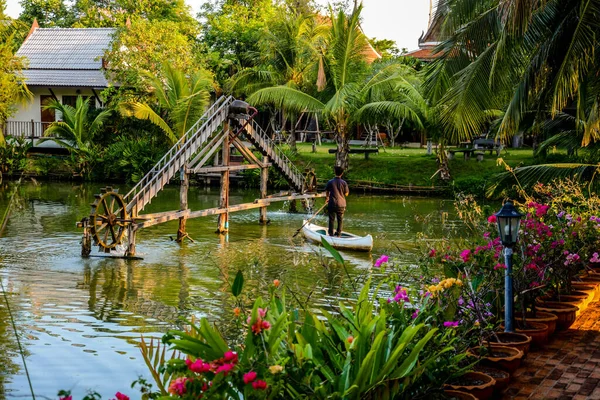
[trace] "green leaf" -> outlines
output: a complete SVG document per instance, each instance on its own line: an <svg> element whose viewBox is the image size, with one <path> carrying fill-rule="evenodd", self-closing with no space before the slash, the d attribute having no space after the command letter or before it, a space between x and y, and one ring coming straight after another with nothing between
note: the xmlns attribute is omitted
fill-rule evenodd
<svg viewBox="0 0 600 400"><path fill-rule="evenodd" d="M414 367L417 361L420 352L431 338L437 331L439 329L435 328L427 333L415 346L409 355L404 361L399 368L398 368L393 372L392 377L395 379L399 379L404 377L408 375Z"/></svg>
<svg viewBox="0 0 600 400"><path fill-rule="evenodd" d="M321 240L322 244L328 252L332 255L335 260L341 264L344 264L344 260L338 251L335 249L322 237Z"/></svg>
<svg viewBox="0 0 600 400"><path fill-rule="evenodd" d="M233 284L231 289L233 296L237 297L241 294L244 283L244 279L243 274L241 270L238 270L235 277Z"/></svg>

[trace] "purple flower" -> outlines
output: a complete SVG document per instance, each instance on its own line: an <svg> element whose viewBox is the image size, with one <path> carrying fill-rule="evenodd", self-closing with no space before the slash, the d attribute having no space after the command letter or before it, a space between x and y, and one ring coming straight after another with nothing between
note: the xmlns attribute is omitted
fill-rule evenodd
<svg viewBox="0 0 600 400"><path fill-rule="evenodd" d="M565 214L565 213L566 212L562 211L558 213L557 216L558 218L562 218Z"/></svg>
<svg viewBox="0 0 600 400"><path fill-rule="evenodd" d="M444 327L458 327L459 323L459 321L447 321L443 323Z"/></svg>
<svg viewBox="0 0 600 400"><path fill-rule="evenodd" d="M416 319L418 316L419 310L415 310L412 315L412 317L411 315L412 319Z"/></svg>
<svg viewBox="0 0 600 400"><path fill-rule="evenodd" d="M390 258L386 255L383 255L377 259L374 265L374 267L379 268L383 263L387 263L389 259Z"/></svg>

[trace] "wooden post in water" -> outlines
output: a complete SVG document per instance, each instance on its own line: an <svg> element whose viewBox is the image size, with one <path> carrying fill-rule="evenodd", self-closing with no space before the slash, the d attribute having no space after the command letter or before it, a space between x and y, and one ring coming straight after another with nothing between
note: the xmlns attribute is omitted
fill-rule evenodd
<svg viewBox="0 0 600 400"><path fill-rule="evenodd" d="M229 179L230 171L227 169L221 173L220 208L229 208ZM224 131L227 136L223 142L222 157L222 165L227 168L230 164L230 137L229 124L225 123ZM219 215L217 233L222 234L227 233L229 226L228 212Z"/></svg>
<svg viewBox="0 0 600 400"><path fill-rule="evenodd" d="M270 162L268 156L263 156L263 162L265 166L261 168L260 192L261 199L265 199L267 197L268 171L269 167L266 165ZM260 207L260 211L259 224L268 224L269 222L267 215L267 207Z"/></svg>
<svg viewBox="0 0 600 400"><path fill-rule="evenodd" d="M189 179L189 175L186 170L186 164L180 168L180 178L181 182L180 187L180 211L188 210L188 199ZM187 216L183 216L179 218L179 226L177 234L177 242L181 243L187 236L186 228Z"/></svg>
<svg viewBox="0 0 600 400"><path fill-rule="evenodd" d="M125 257L134 257L136 253L136 233L137 231L134 224L129 224L127 227L127 248L125 252ZM132 215L132 218L137 217L137 215Z"/></svg>

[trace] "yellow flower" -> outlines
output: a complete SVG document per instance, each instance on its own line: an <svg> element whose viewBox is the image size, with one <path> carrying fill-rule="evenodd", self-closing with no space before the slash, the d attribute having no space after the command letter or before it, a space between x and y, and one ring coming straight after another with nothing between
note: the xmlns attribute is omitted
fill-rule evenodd
<svg viewBox="0 0 600 400"><path fill-rule="evenodd" d="M274 375L279 373L283 371L283 367L280 365L272 365L274 366L270 366L269 369L270 373Z"/></svg>

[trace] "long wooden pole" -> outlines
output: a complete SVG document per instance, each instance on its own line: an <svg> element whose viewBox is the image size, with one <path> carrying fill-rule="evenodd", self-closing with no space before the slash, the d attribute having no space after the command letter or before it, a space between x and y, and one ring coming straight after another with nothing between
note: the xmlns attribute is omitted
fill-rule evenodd
<svg viewBox="0 0 600 400"><path fill-rule="evenodd" d="M261 170L260 193L261 199L265 199L267 195L268 177L268 170L269 170L268 166L269 160L268 156L263 156L263 162L264 166ZM260 208L260 212L259 221L260 224L268 224L269 221L267 217L267 206L265 206Z"/></svg>
<svg viewBox="0 0 600 400"><path fill-rule="evenodd" d="M188 209L188 199L189 179L189 175L186 170L186 165L183 165L180 171L180 177L181 181L180 188L180 210L184 210ZM187 216L183 216L179 218L179 225L177 233L177 242L182 242L188 235L186 229Z"/></svg>
<svg viewBox="0 0 600 400"><path fill-rule="evenodd" d="M229 207L229 196L230 172L227 168L221 175L220 207L226 209ZM223 142L222 159L222 164L224 167L228 167L230 163L229 144L230 146L229 131L229 124L227 123L224 130L226 137ZM222 234L227 232L229 228L229 216L228 211L219 215L217 233Z"/></svg>
<svg viewBox="0 0 600 400"><path fill-rule="evenodd" d="M318 210L294 233L293 237L296 237L304 227L305 226L311 222L325 207L329 203L325 202L322 207Z"/></svg>

